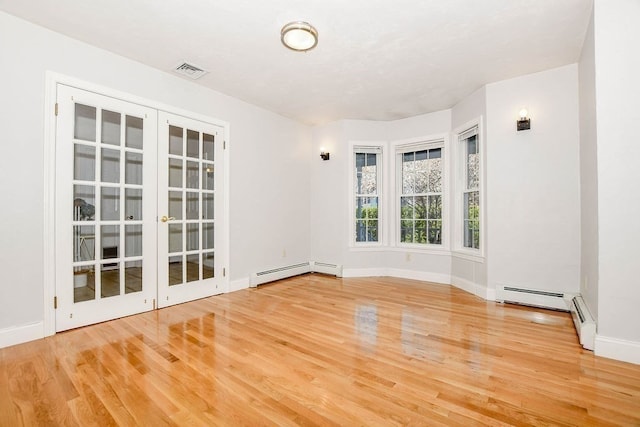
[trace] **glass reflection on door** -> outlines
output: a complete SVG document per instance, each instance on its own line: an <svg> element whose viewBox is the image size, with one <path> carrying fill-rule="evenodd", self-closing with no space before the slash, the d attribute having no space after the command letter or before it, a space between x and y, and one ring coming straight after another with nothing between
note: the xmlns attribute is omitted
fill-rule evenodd
<svg viewBox="0 0 640 427"><path fill-rule="evenodd" d="M113 297L142 291L142 269L143 249L142 245L143 151L143 119L118 112L76 103L74 116L73 155L73 208L72 212L73 254L73 275L74 303Z"/></svg>
<svg viewBox="0 0 640 427"><path fill-rule="evenodd" d="M215 136L206 133L177 126L169 126L168 161L168 209L170 221L168 228L168 282L170 286L199 281L215 277L214 265L215 249L213 242L215 183L214 179L215 157Z"/></svg>

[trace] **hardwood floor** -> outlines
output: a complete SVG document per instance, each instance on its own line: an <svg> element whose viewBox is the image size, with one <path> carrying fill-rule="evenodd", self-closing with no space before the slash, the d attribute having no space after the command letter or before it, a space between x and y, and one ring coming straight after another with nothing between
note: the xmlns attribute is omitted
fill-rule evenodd
<svg viewBox="0 0 640 427"><path fill-rule="evenodd" d="M487 302L452 287L394 278L339 279L318 275L306 275L267 285L61 333L49 338L0 350L0 425L78 425L82 426L129 425L368 425L640 425L640 366L597 357L579 346L569 314Z"/></svg>

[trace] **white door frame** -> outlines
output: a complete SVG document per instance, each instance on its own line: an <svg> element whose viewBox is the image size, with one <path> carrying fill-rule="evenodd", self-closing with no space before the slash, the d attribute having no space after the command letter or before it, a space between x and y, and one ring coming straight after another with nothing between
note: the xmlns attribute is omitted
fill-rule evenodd
<svg viewBox="0 0 640 427"><path fill-rule="evenodd" d="M43 292L43 320L44 336L50 336L55 334L55 315L54 300L56 288L55 215L56 149L56 115L57 85L61 84L96 93L102 95L183 116L222 127L224 131L225 150L223 151L224 171L224 201L223 206L224 216L227 220L226 227L219 231L223 233L221 246L223 261L227 275L221 279L222 294L228 292L229 286L229 250L230 244L229 235L230 231L229 220L229 190L230 126L228 122L211 118L205 115L195 113L158 102L54 72L47 70L45 84L43 158L44 180L44 214L43 233L44 263Z"/></svg>

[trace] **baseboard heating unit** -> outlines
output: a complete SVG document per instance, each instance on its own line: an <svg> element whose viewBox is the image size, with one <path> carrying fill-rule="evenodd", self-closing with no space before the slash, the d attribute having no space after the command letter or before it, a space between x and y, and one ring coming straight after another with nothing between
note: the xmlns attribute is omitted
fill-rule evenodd
<svg viewBox="0 0 640 427"><path fill-rule="evenodd" d="M557 310L568 311L563 293L551 292L547 291L505 286L498 286L496 289L496 300L500 302L512 303L532 306Z"/></svg>
<svg viewBox="0 0 640 427"><path fill-rule="evenodd" d="M255 273L250 276L250 287L256 287L262 284L295 276L311 272L315 272L333 275L337 277L342 277L342 265L311 261L302 263L285 266L259 272Z"/></svg>
<svg viewBox="0 0 640 427"><path fill-rule="evenodd" d="M581 295L560 293L538 290L506 286L498 286L496 290L496 301L501 302L518 304L570 312L581 344L585 349L593 350L595 345L596 323L589 311Z"/></svg>
<svg viewBox="0 0 640 427"><path fill-rule="evenodd" d="M334 275L337 277L342 277L342 265L314 261L310 261L310 268L311 272L324 273L322 274Z"/></svg>
<svg viewBox="0 0 640 427"><path fill-rule="evenodd" d="M567 300L574 324L579 337L580 343L585 349L594 350L595 345L596 323L589 311L581 295L577 295Z"/></svg>

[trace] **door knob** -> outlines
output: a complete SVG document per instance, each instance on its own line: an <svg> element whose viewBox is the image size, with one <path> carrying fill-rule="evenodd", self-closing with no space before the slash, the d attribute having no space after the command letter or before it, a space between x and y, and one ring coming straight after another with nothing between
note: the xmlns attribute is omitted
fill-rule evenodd
<svg viewBox="0 0 640 427"><path fill-rule="evenodd" d="M175 220L175 217L172 217L162 216L161 221L164 222Z"/></svg>

